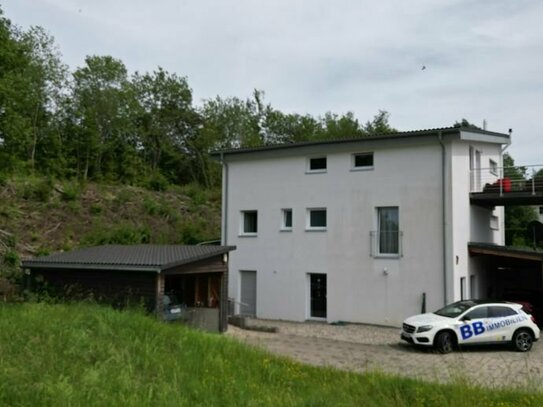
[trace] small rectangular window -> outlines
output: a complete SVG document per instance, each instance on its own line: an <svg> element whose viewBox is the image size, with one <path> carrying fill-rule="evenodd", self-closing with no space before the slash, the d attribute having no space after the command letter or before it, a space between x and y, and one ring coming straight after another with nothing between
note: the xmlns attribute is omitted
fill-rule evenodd
<svg viewBox="0 0 543 407"><path fill-rule="evenodd" d="M309 158L308 163L308 172L326 172L327 166L327 157L325 156L323 157L317 157Z"/></svg>
<svg viewBox="0 0 543 407"><path fill-rule="evenodd" d="M352 168L355 169L372 169L373 167L373 154L374 153L371 152L367 153L356 153L352 155Z"/></svg>
<svg viewBox="0 0 543 407"><path fill-rule="evenodd" d="M543 215L543 206L539 207L539 214L542 215Z"/></svg>
<svg viewBox="0 0 543 407"><path fill-rule="evenodd" d="M292 230L292 209L283 209L282 212L282 219L281 230Z"/></svg>
<svg viewBox="0 0 543 407"><path fill-rule="evenodd" d="M497 164L494 160L490 159L489 160L489 169L490 173L497 176L498 174L498 169Z"/></svg>
<svg viewBox="0 0 543 407"><path fill-rule="evenodd" d="M258 218L256 209L249 211L241 211L241 235L256 235L258 230Z"/></svg>
<svg viewBox="0 0 543 407"><path fill-rule="evenodd" d="M326 230L327 224L327 212L325 208L313 208L308 210L307 227L308 230Z"/></svg>

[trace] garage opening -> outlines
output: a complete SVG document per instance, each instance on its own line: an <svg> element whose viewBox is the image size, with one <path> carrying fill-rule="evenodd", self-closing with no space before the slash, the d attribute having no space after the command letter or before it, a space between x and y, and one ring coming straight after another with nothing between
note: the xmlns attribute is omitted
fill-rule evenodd
<svg viewBox="0 0 543 407"><path fill-rule="evenodd" d="M517 302L522 303L525 307L535 318L538 325L543 325L543 253L541 252L480 243L470 243L469 248L470 254L478 264L478 297Z"/></svg>

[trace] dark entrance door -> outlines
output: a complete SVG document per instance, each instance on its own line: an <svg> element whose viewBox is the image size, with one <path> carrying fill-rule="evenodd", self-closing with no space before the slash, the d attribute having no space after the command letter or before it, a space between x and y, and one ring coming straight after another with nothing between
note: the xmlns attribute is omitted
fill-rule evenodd
<svg viewBox="0 0 543 407"><path fill-rule="evenodd" d="M327 278L326 274L310 274L310 317L315 318L327 318Z"/></svg>

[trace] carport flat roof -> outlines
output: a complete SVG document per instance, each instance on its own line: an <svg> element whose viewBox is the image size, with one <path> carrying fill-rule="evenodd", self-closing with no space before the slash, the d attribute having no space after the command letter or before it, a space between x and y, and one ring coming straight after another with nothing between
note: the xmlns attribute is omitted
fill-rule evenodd
<svg viewBox="0 0 543 407"><path fill-rule="evenodd" d="M470 242L468 246L469 253L473 255L490 255L504 257L538 261L543 262L543 251L532 250L528 248L516 248L486 243Z"/></svg>
<svg viewBox="0 0 543 407"><path fill-rule="evenodd" d="M21 267L29 269L38 268L88 269L139 271L159 272L178 266L203 260L235 250L236 246L201 246L179 245L153 245L142 244L138 245L106 245L87 248L24 260Z"/></svg>

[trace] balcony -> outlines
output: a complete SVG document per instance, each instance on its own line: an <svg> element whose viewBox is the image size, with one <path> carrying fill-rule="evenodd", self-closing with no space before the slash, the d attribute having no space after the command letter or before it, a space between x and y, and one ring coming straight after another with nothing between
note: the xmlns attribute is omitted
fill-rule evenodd
<svg viewBox="0 0 543 407"><path fill-rule="evenodd" d="M487 207L511 205L543 205L543 165L534 165L532 166L510 167L498 167L475 169L470 171L470 203Z"/></svg>

